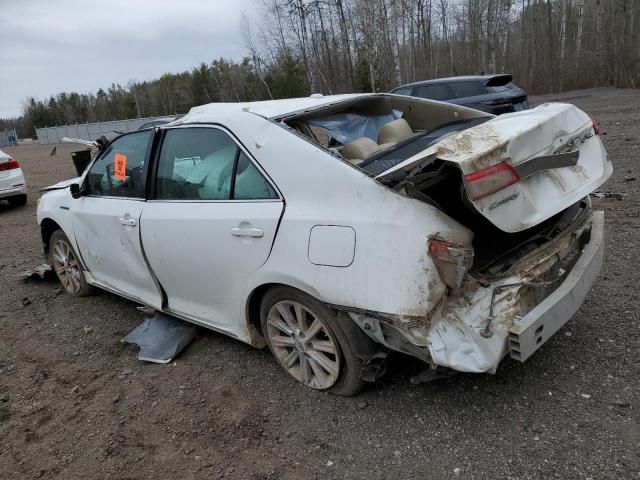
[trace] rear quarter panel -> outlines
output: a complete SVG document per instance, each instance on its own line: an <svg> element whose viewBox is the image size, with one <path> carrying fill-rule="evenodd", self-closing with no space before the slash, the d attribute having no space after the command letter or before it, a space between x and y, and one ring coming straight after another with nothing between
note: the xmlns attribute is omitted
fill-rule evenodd
<svg viewBox="0 0 640 480"><path fill-rule="evenodd" d="M445 289L427 252L428 235L436 235L446 240L468 246L473 234L429 205L397 194L366 175L361 171L281 126L248 113L242 122L230 120L229 128L234 131L278 186L285 199L285 209L269 259L250 281L245 295L264 283L283 283L300 289L328 303L400 315L425 316L444 294ZM353 262L345 268L312 264L308 256L310 232L315 225L339 225L354 228L356 245Z"/></svg>

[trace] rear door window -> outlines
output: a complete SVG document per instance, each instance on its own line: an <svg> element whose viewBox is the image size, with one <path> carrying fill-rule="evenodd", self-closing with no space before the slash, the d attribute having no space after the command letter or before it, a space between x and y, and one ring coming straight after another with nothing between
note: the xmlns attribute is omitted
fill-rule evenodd
<svg viewBox="0 0 640 480"><path fill-rule="evenodd" d="M455 94L455 98L462 98L476 96L480 95L484 95L488 93L486 88L482 82L476 81L461 81L459 82L452 82L451 86Z"/></svg>
<svg viewBox="0 0 640 480"><path fill-rule="evenodd" d="M221 200L230 198L233 166L239 150L237 146L226 133L218 129L204 128L183 128L168 130L165 135L159 158L156 186L156 198L171 200Z"/></svg>
<svg viewBox="0 0 640 480"><path fill-rule="evenodd" d="M238 160L234 185L233 195L233 199L249 200L266 199L273 199L277 198L277 194L273 188L245 153L241 151Z"/></svg>
<svg viewBox="0 0 640 480"><path fill-rule="evenodd" d="M421 98L445 101L456 97L452 89L446 84L428 84L426 85L421 85L416 88L414 95Z"/></svg>
<svg viewBox="0 0 640 480"><path fill-rule="evenodd" d="M227 133L217 128L194 127L171 129L166 132L158 160L156 184L156 200L197 200L274 199L278 197L274 189L248 157Z"/></svg>

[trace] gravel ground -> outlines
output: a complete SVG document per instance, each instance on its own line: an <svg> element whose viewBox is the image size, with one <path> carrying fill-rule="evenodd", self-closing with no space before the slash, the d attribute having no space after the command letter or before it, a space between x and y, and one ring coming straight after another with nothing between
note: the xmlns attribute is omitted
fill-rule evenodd
<svg viewBox="0 0 640 480"><path fill-rule="evenodd" d="M531 99L536 103L553 99L571 101L598 119L616 172L602 190L620 193L625 197L593 199L597 208L606 210L607 248L603 273L577 315L524 365L507 358L495 375L462 375L418 386L408 380L422 368L419 362L400 356L392 358L388 375L355 398L341 398L309 390L286 377L269 353L205 330L173 364L154 365L137 362L135 348L121 344L120 339L143 319L135 304L107 293L78 300L65 295L55 281L19 281L18 274L41 263L42 255L35 210L40 188L74 175L67 146L58 146L56 157L49 156L50 146L29 145L4 149L21 161L29 184L29 204L14 210L0 202L0 470L1 479L32 478L238 478L487 479L625 479L640 478L640 333L637 248L640 243L639 200L640 172L640 91L597 89Z"/></svg>

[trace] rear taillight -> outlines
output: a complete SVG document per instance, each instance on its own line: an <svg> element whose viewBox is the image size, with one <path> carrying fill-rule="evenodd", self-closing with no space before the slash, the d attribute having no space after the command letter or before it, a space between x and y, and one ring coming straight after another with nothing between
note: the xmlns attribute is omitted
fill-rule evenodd
<svg viewBox="0 0 640 480"><path fill-rule="evenodd" d="M595 118L591 117L593 130L595 135L600 135L601 133L599 126Z"/></svg>
<svg viewBox="0 0 640 480"><path fill-rule="evenodd" d="M472 200L477 200L484 197L501 190L519 181L520 177L513 167L507 163L499 163L499 164L491 166L464 176L464 180L467 192Z"/></svg>
<svg viewBox="0 0 640 480"><path fill-rule="evenodd" d="M431 237L428 241L428 248L440 277L445 284L454 290L460 288L465 274L471 267L473 263L474 255L473 249L464 247Z"/></svg>
<svg viewBox="0 0 640 480"><path fill-rule="evenodd" d="M18 163L15 159L11 158L9 158L7 162L0 163L0 171L5 171L20 168Z"/></svg>

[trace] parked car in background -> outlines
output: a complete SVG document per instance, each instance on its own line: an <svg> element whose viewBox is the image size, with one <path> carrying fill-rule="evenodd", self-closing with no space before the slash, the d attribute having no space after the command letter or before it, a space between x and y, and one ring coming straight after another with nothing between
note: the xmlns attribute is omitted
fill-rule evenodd
<svg viewBox="0 0 640 480"><path fill-rule="evenodd" d="M412 83L395 88L391 93L441 101L465 106L496 115L529 109L526 92L512 82L512 76L505 74L498 75L466 76L450 77Z"/></svg>
<svg viewBox="0 0 640 480"><path fill-rule="evenodd" d="M312 388L349 396L383 373L386 354L392 350L414 356L430 365L468 372L494 372L505 355L524 362L573 316L596 278L603 260L603 212L592 212L589 195L612 174L612 167L591 118L573 105L556 103L498 117L457 105L391 94L358 94L230 104L217 103L194 108L178 121L152 129L126 133L110 141L80 177L50 187L39 201L37 215L46 252L65 290L79 297L99 287L168 314L199 324L260 348L267 345L283 369L300 382Z"/></svg>
<svg viewBox="0 0 640 480"><path fill-rule="evenodd" d="M13 206L21 206L27 204L27 194L26 183L23 172L19 165L18 161L13 158L0 149L0 200L6 200Z"/></svg>

